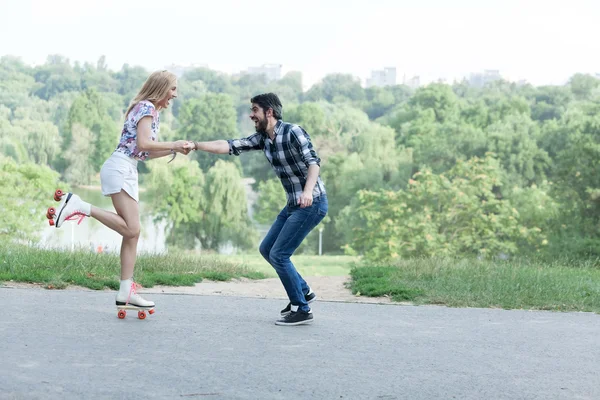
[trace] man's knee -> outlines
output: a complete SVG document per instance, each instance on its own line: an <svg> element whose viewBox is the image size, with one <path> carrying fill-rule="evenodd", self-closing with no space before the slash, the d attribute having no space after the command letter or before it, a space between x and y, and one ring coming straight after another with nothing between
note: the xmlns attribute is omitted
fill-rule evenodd
<svg viewBox="0 0 600 400"><path fill-rule="evenodd" d="M289 256L277 250L271 250L268 257L269 261L273 266L282 265L286 262L287 259L289 259Z"/></svg>
<svg viewBox="0 0 600 400"><path fill-rule="evenodd" d="M262 256L268 261L269 261L269 256L271 248L264 242L262 242L259 247L259 251Z"/></svg>

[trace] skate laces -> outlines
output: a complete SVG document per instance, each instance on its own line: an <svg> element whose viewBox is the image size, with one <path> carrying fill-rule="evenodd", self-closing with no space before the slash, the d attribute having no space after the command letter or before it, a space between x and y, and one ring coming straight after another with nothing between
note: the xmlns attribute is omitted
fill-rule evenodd
<svg viewBox="0 0 600 400"><path fill-rule="evenodd" d="M80 211L76 211L72 213L65 218L65 221L77 220L77 225L79 225L86 216L85 213L84 213Z"/></svg>
<svg viewBox="0 0 600 400"><path fill-rule="evenodd" d="M136 282L132 282L128 297L126 303L127 304L128 304L132 294L136 295L136 289L144 288L142 286Z"/></svg>

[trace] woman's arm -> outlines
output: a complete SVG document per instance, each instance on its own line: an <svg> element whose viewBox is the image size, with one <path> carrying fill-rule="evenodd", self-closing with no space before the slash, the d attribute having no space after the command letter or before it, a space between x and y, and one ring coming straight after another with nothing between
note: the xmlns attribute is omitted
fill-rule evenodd
<svg viewBox="0 0 600 400"><path fill-rule="evenodd" d="M173 154L174 153L170 150L154 150L156 151L151 151L150 150L148 159L154 159L163 157L168 156Z"/></svg>
<svg viewBox="0 0 600 400"><path fill-rule="evenodd" d="M151 130L152 116L144 116L139 122L137 126L137 149L151 153L158 151L167 151L170 153L171 150L182 152L185 150L185 145L188 141L180 140L173 142L160 142L151 140L152 132Z"/></svg>

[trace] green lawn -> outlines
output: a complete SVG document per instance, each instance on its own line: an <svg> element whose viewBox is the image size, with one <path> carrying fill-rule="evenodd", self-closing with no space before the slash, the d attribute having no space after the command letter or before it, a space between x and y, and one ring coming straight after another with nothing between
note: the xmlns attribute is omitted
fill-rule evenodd
<svg viewBox="0 0 600 400"><path fill-rule="evenodd" d="M535 309L565 311L589 311L600 312L600 261L591 259L587 260L557 260L550 262L528 259L519 259L508 261L495 261L464 259L422 259L420 260L406 260L391 266L363 266L355 268L351 271L351 288L354 294L369 296L390 295L395 301L409 301L419 304L442 304L454 307L497 307L507 309Z"/></svg>
<svg viewBox="0 0 600 400"><path fill-rule="evenodd" d="M110 288L114 289L118 288L120 265L119 256L115 254L98 254L83 250L73 252L52 250L44 250L30 247L0 244L0 281L11 281L35 283L42 283L51 288L63 288L70 284L78 285L94 289ZM221 280L243 277L258 279L277 276L272 267L259 255L237 255L233 256L217 255L197 256L174 253L167 255L141 255L136 263L135 278L142 286L151 287L155 285L189 286L204 279ZM303 276L323 276L348 275L357 258L344 256L297 256L292 259Z"/></svg>
<svg viewBox="0 0 600 400"><path fill-rule="evenodd" d="M83 251L74 252L38 249L29 247L0 244L0 282L13 280L19 282L42 283L51 288L63 288L70 284L78 285L94 289L112 288L118 290L120 269L119 256L114 254L100 254ZM168 255L141 255L136 263L135 280L144 286L151 287L155 285L190 286L203 279L220 280L242 277L257 279L265 278L266 275L225 259L203 258L175 253Z"/></svg>
<svg viewBox="0 0 600 400"><path fill-rule="evenodd" d="M358 257L346 256L329 256L325 255L321 256L296 255L291 259L302 276L339 276L348 275L352 267L359 261ZM212 256L216 260L230 262L235 264L264 274L271 277L277 276L273 269L260 254L244 254L242 255L222 255ZM209 255L205 258L212 258Z"/></svg>

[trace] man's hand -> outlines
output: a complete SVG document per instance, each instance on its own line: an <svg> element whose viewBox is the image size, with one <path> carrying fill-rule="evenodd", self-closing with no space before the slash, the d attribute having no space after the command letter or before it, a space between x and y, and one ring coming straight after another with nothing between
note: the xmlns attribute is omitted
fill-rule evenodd
<svg viewBox="0 0 600 400"><path fill-rule="evenodd" d="M313 197L312 192L306 192L304 190L300 196L299 201L300 208L303 208L311 206L313 202Z"/></svg>
<svg viewBox="0 0 600 400"><path fill-rule="evenodd" d="M195 143L192 141L187 141L186 146L185 144L184 148L186 152L185 154L188 154L190 151L195 150L196 150Z"/></svg>

